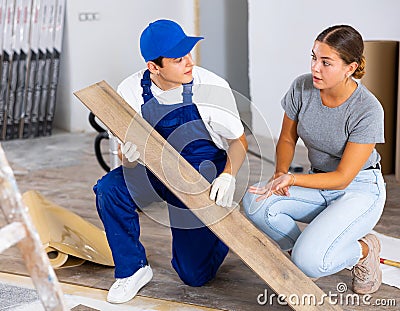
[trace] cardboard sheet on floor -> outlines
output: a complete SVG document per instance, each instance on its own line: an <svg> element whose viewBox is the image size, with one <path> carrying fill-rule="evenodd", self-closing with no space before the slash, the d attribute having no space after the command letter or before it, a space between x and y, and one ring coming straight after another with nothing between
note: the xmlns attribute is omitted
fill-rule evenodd
<svg viewBox="0 0 400 311"><path fill-rule="evenodd" d="M114 266L111 252L106 237L105 232L72 212L51 202L39 193L35 191L26 191L22 197L24 204L28 207L29 213L35 226L52 265L55 268L63 268L80 265L86 260L100 264L110 266Z"/></svg>

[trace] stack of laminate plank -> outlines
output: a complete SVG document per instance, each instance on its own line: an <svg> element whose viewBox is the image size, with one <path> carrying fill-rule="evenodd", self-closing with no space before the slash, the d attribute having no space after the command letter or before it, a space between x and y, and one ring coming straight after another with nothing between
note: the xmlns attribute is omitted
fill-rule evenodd
<svg viewBox="0 0 400 311"><path fill-rule="evenodd" d="M65 6L65 0L0 0L0 136L0 140L7 140L51 135L56 101L56 96L62 40Z"/></svg>

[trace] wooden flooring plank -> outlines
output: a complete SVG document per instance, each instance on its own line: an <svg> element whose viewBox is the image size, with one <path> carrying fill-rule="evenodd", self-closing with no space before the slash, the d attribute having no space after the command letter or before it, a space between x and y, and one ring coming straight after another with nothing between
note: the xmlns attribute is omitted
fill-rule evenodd
<svg viewBox="0 0 400 311"><path fill-rule="evenodd" d="M300 300L305 295L312 295L316 297L317 301L326 296L322 290L306 276L282 253L280 249L241 214L237 209L227 214L226 210L216 205L209 198L209 192L210 184L142 118L104 81L103 81L76 92L75 95L122 141L134 141L141 155L141 159L152 172L183 202L223 241L255 272L277 293L284 296L289 306L296 310L341 310L337 305L330 305L327 300L323 305L296 304L296 301L287 298L297 296Z"/></svg>

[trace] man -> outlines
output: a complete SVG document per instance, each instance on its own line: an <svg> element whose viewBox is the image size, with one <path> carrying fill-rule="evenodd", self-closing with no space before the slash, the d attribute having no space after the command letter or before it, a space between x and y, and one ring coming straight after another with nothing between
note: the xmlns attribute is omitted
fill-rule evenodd
<svg viewBox="0 0 400 311"><path fill-rule="evenodd" d="M128 77L118 86L118 93L172 145L180 154L212 184L209 197L222 207L228 207L232 205L235 188L235 177L244 160L247 149L247 143L232 92L227 82L213 73L194 65L190 52L198 41L204 38L187 36L178 24L169 20L158 20L148 25L141 35L140 42L141 53L148 67ZM174 195L149 171L138 160L140 155L134 142L126 142L121 148L123 166L111 171L98 181L94 188L98 213L104 225L110 247L114 258L116 282L110 288L107 298L110 303L124 303L133 298L141 288L149 282L153 275L151 268L147 261L144 247L139 240L140 228L137 208L143 209L151 202L163 200L167 202L172 236L172 265L184 283L193 286L201 286L213 278L228 252L228 247L221 241Z"/></svg>

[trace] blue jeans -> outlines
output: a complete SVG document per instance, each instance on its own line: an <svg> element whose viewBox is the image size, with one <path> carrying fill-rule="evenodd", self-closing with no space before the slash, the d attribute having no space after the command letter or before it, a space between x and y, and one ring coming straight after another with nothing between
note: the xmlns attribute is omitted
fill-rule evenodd
<svg viewBox="0 0 400 311"><path fill-rule="evenodd" d="M360 258L361 252L361 247L358 241L372 230L380 218L382 213L386 198L385 182L379 169L361 171L345 190L326 190L306 188L293 186L289 189L290 197L274 195L257 203L255 199L259 196L247 192L243 199L243 204L246 215L257 227L278 243L281 249L286 251L292 249L292 260L308 277L320 277L333 274L347 267L354 266ZM302 233L295 221L309 224Z"/></svg>

